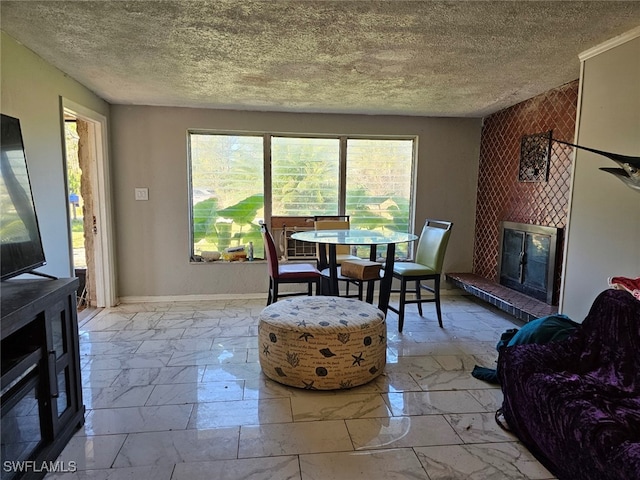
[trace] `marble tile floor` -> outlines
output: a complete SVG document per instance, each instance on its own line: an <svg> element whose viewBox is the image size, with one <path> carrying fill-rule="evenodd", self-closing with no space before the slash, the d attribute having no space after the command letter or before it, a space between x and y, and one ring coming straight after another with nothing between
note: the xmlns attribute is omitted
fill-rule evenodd
<svg viewBox="0 0 640 480"><path fill-rule="evenodd" d="M77 472L49 474L46 479L261 480L355 480L404 479L421 480L550 479L554 477L509 433L498 427L493 417L502 400L501 390L469 375L475 364L494 368L497 354L494 348L502 332L520 324L505 314L470 297L450 295L443 298L444 329L438 327L433 306L425 305L422 319L414 306L408 306L403 334L397 333L397 316L390 311L387 319L388 341L386 372L369 384L349 390L323 392L302 390L281 385L262 376L258 362L257 319L265 300L245 300L128 304L105 310L80 325L81 362L86 424L76 433L58 459L66 466L74 462Z"/></svg>

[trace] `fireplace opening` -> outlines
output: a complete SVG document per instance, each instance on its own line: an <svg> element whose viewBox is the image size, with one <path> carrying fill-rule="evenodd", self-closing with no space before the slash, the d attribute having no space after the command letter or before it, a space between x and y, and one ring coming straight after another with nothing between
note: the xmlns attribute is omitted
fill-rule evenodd
<svg viewBox="0 0 640 480"><path fill-rule="evenodd" d="M558 228L503 221L501 225L500 254L498 267L500 284L539 300L551 305L557 305L556 285L557 257L562 230Z"/></svg>

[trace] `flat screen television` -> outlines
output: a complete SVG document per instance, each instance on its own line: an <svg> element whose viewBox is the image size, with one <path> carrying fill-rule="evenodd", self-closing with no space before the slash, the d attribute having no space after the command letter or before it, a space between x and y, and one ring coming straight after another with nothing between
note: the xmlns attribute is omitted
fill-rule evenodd
<svg viewBox="0 0 640 480"><path fill-rule="evenodd" d="M0 185L0 246L1 250L0 265L1 275L0 280L5 280L21 274L30 272L46 263L29 178L20 124L18 119L0 113L1 119L0 141L1 145L0 161L2 181Z"/></svg>

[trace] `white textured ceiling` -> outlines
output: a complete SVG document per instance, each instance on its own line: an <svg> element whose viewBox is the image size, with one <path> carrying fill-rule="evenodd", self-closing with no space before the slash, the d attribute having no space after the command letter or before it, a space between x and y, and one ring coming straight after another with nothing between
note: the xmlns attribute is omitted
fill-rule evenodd
<svg viewBox="0 0 640 480"><path fill-rule="evenodd" d="M640 1L310 1L250 1L232 0L198 1L0 1L0 24L3 31L111 103L258 110L474 117L482 117L580 77L578 54L640 25Z"/></svg>

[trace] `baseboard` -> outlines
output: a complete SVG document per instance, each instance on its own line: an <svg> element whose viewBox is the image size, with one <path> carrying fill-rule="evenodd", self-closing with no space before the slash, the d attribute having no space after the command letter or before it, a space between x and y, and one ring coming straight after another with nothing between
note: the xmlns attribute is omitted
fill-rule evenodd
<svg viewBox="0 0 640 480"><path fill-rule="evenodd" d="M159 296L125 296L119 298L119 303L123 304L142 303L155 303L178 302L216 301L247 299L264 299L266 302L267 294L265 291L264 293L227 294L205 294L183 295Z"/></svg>
<svg viewBox="0 0 640 480"><path fill-rule="evenodd" d="M266 301L267 296L267 292L259 293L227 294L206 294L184 295L156 296L125 296L119 298L119 303L124 304L147 303L187 302L208 301L221 301L230 300L253 299L261 299ZM457 288L440 289L441 296L464 296L469 294ZM392 294L392 297L397 296L396 294ZM377 292L375 296L377 299Z"/></svg>

